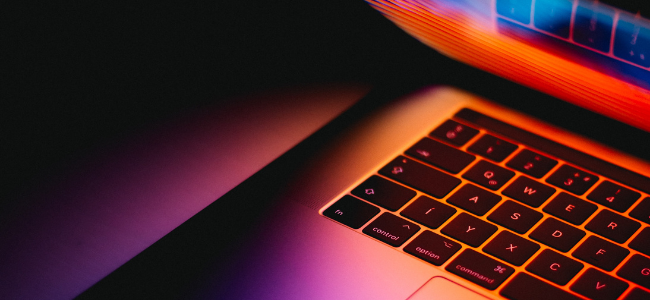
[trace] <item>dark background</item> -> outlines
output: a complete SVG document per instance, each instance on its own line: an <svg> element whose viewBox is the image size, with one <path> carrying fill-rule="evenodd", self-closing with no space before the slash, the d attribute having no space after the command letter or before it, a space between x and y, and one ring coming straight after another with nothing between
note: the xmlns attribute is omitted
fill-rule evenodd
<svg viewBox="0 0 650 300"><path fill-rule="evenodd" d="M2 41L9 51L6 59L1 99L2 179L3 196L30 188L34 179L54 174L81 155L128 135L135 130L202 106L227 101L228 97L269 89L325 82L349 82L372 83L399 81L408 82L410 78L430 77L432 81L455 73L448 66L436 63L438 54L405 35L363 1L239 1L181 2L48 1L37 4L24 3L8 12Z"/></svg>
<svg viewBox="0 0 650 300"><path fill-rule="evenodd" d="M592 132L593 124L571 124L570 116L575 107L557 102L553 106L541 95L451 60L424 46L400 30L361 0L281 1L236 1L184 2L158 1L140 2L92 1L48 1L37 4L22 2L18 8L6 9L2 27L2 43L8 54L3 55L0 129L2 158L1 196L4 202L30 189L34 182L55 174L84 154L123 138L138 129L202 107L228 101L229 97L270 89L326 82L357 82L375 85L440 83L455 85L527 111L568 121L567 127ZM10 205L2 209L3 213L10 213ZM624 125L621 130L632 130Z"/></svg>

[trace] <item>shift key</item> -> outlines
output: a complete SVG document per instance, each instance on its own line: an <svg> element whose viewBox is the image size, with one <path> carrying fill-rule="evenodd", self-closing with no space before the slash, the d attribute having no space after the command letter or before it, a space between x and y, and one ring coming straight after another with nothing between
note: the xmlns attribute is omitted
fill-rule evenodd
<svg viewBox="0 0 650 300"><path fill-rule="evenodd" d="M384 213L364 228L363 232L368 235L392 246L397 247L401 245L412 236L419 231L420 227L413 223L389 213Z"/></svg>
<svg viewBox="0 0 650 300"><path fill-rule="evenodd" d="M514 268L470 249L466 249L448 265L447 264L446 270L490 290L494 290L510 276L514 272Z"/></svg>

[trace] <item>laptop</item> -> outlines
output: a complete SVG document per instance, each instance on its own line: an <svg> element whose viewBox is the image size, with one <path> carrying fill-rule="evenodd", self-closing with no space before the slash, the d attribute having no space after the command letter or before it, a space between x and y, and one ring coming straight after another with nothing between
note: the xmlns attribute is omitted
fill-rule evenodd
<svg viewBox="0 0 650 300"><path fill-rule="evenodd" d="M236 299L650 299L650 161L641 149L649 136L647 74L644 55L648 48L647 22L643 17L603 4L580 1L468 0L464 1L367 1L394 23L424 43L449 56L540 91L523 91L519 111L454 87L435 85L414 90L408 85L379 87L344 113L77 297L81 299L119 298ZM582 122L594 130L610 130L591 134L627 140L631 146L607 144L565 129L533 114L537 111L553 111L556 122ZM551 95L596 112L574 109ZM610 24L609 39L603 39L600 30ZM586 32L580 36L580 19L586 19Z"/></svg>

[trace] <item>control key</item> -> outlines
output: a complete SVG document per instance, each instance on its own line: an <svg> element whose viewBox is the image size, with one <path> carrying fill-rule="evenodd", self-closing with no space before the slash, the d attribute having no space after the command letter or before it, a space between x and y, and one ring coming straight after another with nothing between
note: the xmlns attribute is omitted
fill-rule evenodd
<svg viewBox="0 0 650 300"><path fill-rule="evenodd" d="M392 246L397 247L402 244L417 232L419 231L420 227L413 223L396 216L389 213L384 213L363 229L363 232L368 235Z"/></svg>

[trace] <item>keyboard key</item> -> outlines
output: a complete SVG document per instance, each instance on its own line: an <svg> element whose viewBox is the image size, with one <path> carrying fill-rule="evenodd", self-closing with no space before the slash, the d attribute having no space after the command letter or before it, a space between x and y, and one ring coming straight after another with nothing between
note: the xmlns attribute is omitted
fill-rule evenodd
<svg viewBox="0 0 650 300"><path fill-rule="evenodd" d="M558 36L565 38L569 37L572 8L573 4L572 1L566 0L536 0L534 10L534 25L539 29Z"/></svg>
<svg viewBox="0 0 650 300"><path fill-rule="evenodd" d="M604 237L619 243L623 243L629 239L639 228L640 224L637 222L607 210L601 210L585 227L586 229L596 233Z"/></svg>
<svg viewBox="0 0 650 300"><path fill-rule="evenodd" d="M630 248L631 248L645 254L650 256L650 227L645 227L629 244Z"/></svg>
<svg viewBox="0 0 650 300"><path fill-rule="evenodd" d="M637 192L628 189L608 181L604 181L596 187L587 197L590 200L603 205L619 212L624 212L642 196Z"/></svg>
<svg viewBox="0 0 650 300"><path fill-rule="evenodd" d="M456 213L456 209L443 203L424 196L421 196L403 210L400 214L403 216L432 228L436 228L438 227Z"/></svg>
<svg viewBox="0 0 650 300"><path fill-rule="evenodd" d="M538 255L531 263L526 266L526 270L542 277L550 281L560 285L565 285L583 268L583 264L549 249L546 249Z"/></svg>
<svg viewBox="0 0 650 300"><path fill-rule="evenodd" d="M555 189L533 180L524 176L520 176L507 187L503 190L503 194L530 206L534 207L538 207L548 199L552 195L555 193Z"/></svg>
<svg viewBox="0 0 650 300"><path fill-rule="evenodd" d="M650 259L644 256L638 254L634 254L621 268L617 273L617 275L625 279L629 280L642 286L650 289Z"/></svg>
<svg viewBox="0 0 650 300"><path fill-rule="evenodd" d="M323 212L323 215L343 224L355 229L359 228L380 212L379 208L348 195L347 194Z"/></svg>
<svg viewBox="0 0 650 300"><path fill-rule="evenodd" d="M528 145L555 157L563 157L570 163L586 167L595 172L614 181L624 184L647 194L650 194L650 178L615 165L587 154L526 131L522 129L482 114L467 108L464 108L454 115L460 119L466 120L475 124L479 124L484 128L505 137L518 141L519 143Z"/></svg>
<svg viewBox="0 0 650 300"><path fill-rule="evenodd" d="M462 213L441 229L442 233L467 244L473 247L478 247L493 234L497 231L497 226L491 224L465 213Z"/></svg>
<svg viewBox="0 0 650 300"><path fill-rule="evenodd" d="M517 266L520 266L532 256L541 247L535 243L507 231L502 231L483 248L484 252L488 253L507 262Z"/></svg>
<svg viewBox="0 0 650 300"><path fill-rule="evenodd" d="M390 178L408 185L427 193L437 198L441 198L445 196L459 184L461 180L452 176L425 165L402 156L400 156L380 170L379 173Z"/></svg>
<svg viewBox="0 0 650 300"><path fill-rule="evenodd" d="M646 67L650 67L650 29L637 25L634 21L630 21L619 19L616 29L613 52L615 56L630 62Z"/></svg>
<svg viewBox="0 0 650 300"><path fill-rule="evenodd" d="M462 248L460 244L430 231L426 230L405 247L404 246L404 251L437 266L441 265L444 263L459 250Z"/></svg>
<svg viewBox="0 0 650 300"><path fill-rule="evenodd" d="M498 14L507 17L525 24L529 24L531 12L532 0L497 0L496 3L496 9Z"/></svg>
<svg viewBox="0 0 650 300"><path fill-rule="evenodd" d="M507 298L515 300L546 300L550 299L567 300L580 300L581 298L545 282L525 273L518 273L500 292L501 295Z"/></svg>
<svg viewBox="0 0 650 300"><path fill-rule="evenodd" d="M431 136L436 137L442 140L458 146L462 146L463 145L477 134L479 131L463 124L461 124L451 120L448 120L437 128L431 133Z"/></svg>
<svg viewBox="0 0 650 300"><path fill-rule="evenodd" d="M372 176L352 191L352 194L358 197L379 205L391 211L395 211L401 207L416 195L416 192L412 190L378 176Z"/></svg>
<svg viewBox="0 0 650 300"><path fill-rule="evenodd" d="M552 247L562 252L568 252L585 234L585 232L572 226L552 218L548 218L534 230L529 236L533 239Z"/></svg>
<svg viewBox="0 0 650 300"><path fill-rule="evenodd" d="M543 211L576 225L580 225L597 210L597 206L593 204L563 192L559 194L549 203L543 208Z"/></svg>
<svg viewBox="0 0 650 300"><path fill-rule="evenodd" d="M477 215L482 216L491 209L501 200L502 197L470 184L466 184L447 199L447 202L464 209Z"/></svg>
<svg viewBox="0 0 650 300"><path fill-rule="evenodd" d="M395 247L399 246L407 240L421 228L415 224L389 213L384 213L363 229L364 233L381 241Z"/></svg>
<svg viewBox="0 0 650 300"><path fill-rule="evenodd" d="M594 183L598 181L598 177L592 174L586 172L567 165L562 165L559 169L554 172L546 181L551 184L564 189L578 195L581 195L589 189Z"/></svg>
<svg viewBox="0 0 650 300"><path fill-rule="evenodd" d="M614 11L610 9L606 9L602 6L593 7L585 2L583 0L577 8L575 16L573 34L573 40L578 43L588 47L605 53L609 52L613 21Z"/></svg>
<svg viewBox="0 0 650 300"><path fill-rule="evenodd" d="M486 256L471 249L465 249L462 253L453 260L445 269L450 272L490 290L494 290L506 279L514 272L514 268Z"/></svg>
<svg viewBox="0 0 650 300"><path fill-rule="evenodd" d="M543 214L512 201L508 200L500 206L488 216L489 220L494 222L518 233L522 234L526 232L531 228L542 218Z"/></svg>
<svg viewBox="0 0 650 300"><path fill-rule="evenodd" d="M615 278L595 269L591 268L586 271L570 288L573 291L592 299L616 299L630 286L625 282Z"/></svg>
<svg viewBox="0 0 650 300"><path fill-rule="evenodd" d="M486 134L468 148L468 151L480 155L496 162L500 162L508 156L519 147L516 145L497 138L493 136Z"/></svg>
<svg viewBox="0 0 650 300"><path fill-rule="evenodd" d="M475 156L462 151L447 145L428 138L424 138L405 152L411 156L426 162L449 172L456 174L461 171L475 159Z"/></svg>
<svg viewBox="0 0 650 300"><path fill-rule="evenodd" d="M645 223L650 224L650 197L643 199L630 213L630 216Z"/></svg>
<svg viewBox="0 0 650 300"><path fill-rule="evenodd" d="M472 181L491 190L497 190L514 176L514 172L493 164L487 161L481 160L467 171L462 177Z"/></svg>
<svg viewBox="0 0 650 300"><path fill-rule="evenodd" d="M629 294L625 296L622 300L645 300L650 299L650 292L645 291L639 288L634 288Z"/></svg>
<svg viewBox="0 0 650 300"><path fill-rule="evenodd" d="M534 152L527 149L524 149L508 162L507 166L526 174L536 178L541 178L557 164L557 161L549 158L540 154Z"/></svg>
<svg viewBox="0 0 650 300"><path fill-rule="evenodd" d="M573 252L573 256L583 261L607 271L611 271L622 262L625 257L631 252L626 249L604 240L595 236L590 236Z"/></svg>

